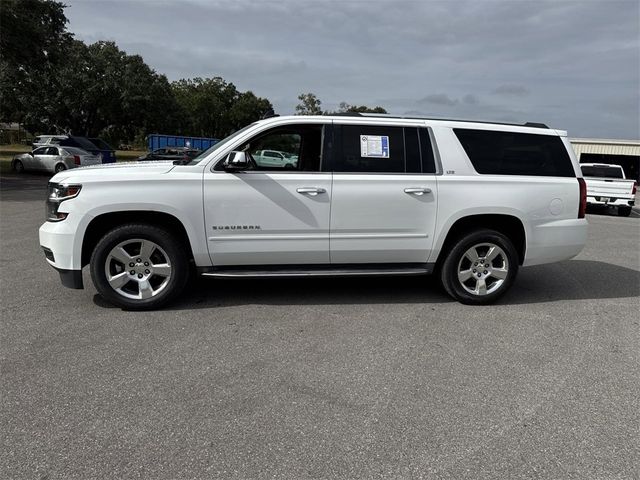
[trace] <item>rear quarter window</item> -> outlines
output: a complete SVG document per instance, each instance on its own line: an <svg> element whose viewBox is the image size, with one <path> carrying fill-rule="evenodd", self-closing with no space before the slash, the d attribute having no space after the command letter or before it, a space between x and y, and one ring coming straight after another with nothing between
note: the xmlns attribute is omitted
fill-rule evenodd
<svg viewBox="0 0 640 480"><path fill-rule="evenodd" d="M455 134L463 147L476 171L481 174L545 176L576 177L571 160L561 139L554 135L543 135L524 133L466 129L454 129Z"/></svg>

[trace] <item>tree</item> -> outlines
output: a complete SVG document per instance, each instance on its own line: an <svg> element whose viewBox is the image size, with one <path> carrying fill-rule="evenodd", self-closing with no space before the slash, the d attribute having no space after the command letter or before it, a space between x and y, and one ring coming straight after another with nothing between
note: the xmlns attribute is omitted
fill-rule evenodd
<svg viewBox="0 0 640 480"><path fill-rule="evenodd" d="M49 0L0 0L0 50L1 54L0 63L0 120L21 122L38 120L37 116L29 113L31 106L41 102L51 86L50 82L63 58L72 38L72 34L66 31L67 18L64 14L64 4Z"/></svg>
<svg viewBox="0 0 640 480"><path fill-rule="evenodd" d="M358 106L351 105L345 102L340 102L339 109L337 113L352 113L350 112L359 113L373 113L384 114L389 113L383 107L377 106L376 107Z"/></svg>
<svg viewBox="0 0 640 480"><path fill-rule="evenodd" d="M111 42L99 42L89 45L75 40L68 49L65 62L59 66L55 79L55 85L43 104L45 108L38 112L41 125L48 130L90 136L104 136L113 143L131 139L142 132L146 133L171 127L178 107L166 77L155 72L137 55L128 55Z"/></svg>
<svg viewBox="0 0 640 480"><path fill-rule="evenodd" d="M226 82L222 77L206 78L182 79L172 83L172 90L185 115L181 130L181 134L221 138L261 118L273 108L270 102L266 99L255 96L252 92L239 92L233 83Z"/></svg>
<svg viewBox="0 0 640 480"><path fill-rule="evenodd" d="M314 93L303 93L298 96L298 100L301 102L295 107L296 115L322 115L321 102Z"/></svg>

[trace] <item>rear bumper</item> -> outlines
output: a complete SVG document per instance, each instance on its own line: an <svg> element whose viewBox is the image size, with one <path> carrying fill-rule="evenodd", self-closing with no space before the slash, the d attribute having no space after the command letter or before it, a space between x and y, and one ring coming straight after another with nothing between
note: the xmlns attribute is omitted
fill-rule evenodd
<svg viewBox="0 0 640 480"><path fill-rule="evenodd" d="M543 264L567 260L574 257L580 253L586 244L588 233L588 223L586 219L566 219L535 225L527 239L527 245L525 255L524 266Z"/></svg>
<svg viewBox="0 0 640 480"><path fill-rule="evenodd" d="M616 206L635 206L635 197L620 198L599 196L593 196L587 195L587 205Z"/></svg>

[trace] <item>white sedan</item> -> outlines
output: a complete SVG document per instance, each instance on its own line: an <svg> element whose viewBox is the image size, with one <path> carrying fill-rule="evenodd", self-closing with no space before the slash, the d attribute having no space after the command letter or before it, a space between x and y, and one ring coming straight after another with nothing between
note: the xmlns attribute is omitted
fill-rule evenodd
<svg viewBox="0 0 640 480"><path fill-rule="evenodd" d="M13 170L19 173L29 170L36 171L45 171L54 173L58 173L71 168L101 164L102 162L101 158L86 151L75 147L47 146L37 148L31 152L15 156L12 162Z"/></svg>

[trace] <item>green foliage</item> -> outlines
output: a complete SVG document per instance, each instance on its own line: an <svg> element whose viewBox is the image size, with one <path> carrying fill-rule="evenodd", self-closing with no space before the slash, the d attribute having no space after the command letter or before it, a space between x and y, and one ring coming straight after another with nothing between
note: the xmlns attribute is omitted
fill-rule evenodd
<svg viewBox="0 0 640 480"><path fill-rule="evenodd" d="M360 106L351 105L345 102L341 102L337 111L322 111L321 106L322 102L318 99L316 95L312 93L299 94L298 98L300 102L296 107L296 115L326 115L355 112L360 113L375 113L384 114L388 113L383 107L377 106L376 107Z"/></svg>
<svg viewBox="0 0 640 480"><path fill-rule="evenodd" d="M112 144L127 143L153 132L222 138L274 111L270 101L251 92L239 92L234 84L219 77L186 79L170 83L167 78L151 69L139 55L128 55L113 42L100 41L90 45L74 39L66 28L68 21L64 13L65 4L52 0L0 0L0 121L19 122L31 133L65 133L102 137ZM296 115L322 115L321 101L311 92L298 95L300 102L296 107ZM387 113L382 107L352 106L342 102L340 111Z"/></svg>
<svg viewBox="0 0 640 480"><path fill-rule="evenodd" d="M40 101L50 85L50 79L55 73L73 36L66 29L67 20L64 14L64 7L63 3L47 0L0 0L0 103L0 121L36 121L41 107L36 107L36 112L32 111L33 103Z"/></svg>
<svg viewBox="0 0 640 480"><path fill-rule="evenodd" d="M219 77L205 79L201 78L183 79L172 83L171 88L174 96L181 109L182 126L179 133L198 136L221 138L261 118L273 109L271 103L266 99L255 96L252 92L239 92L233 83L230 83Z"/></svg>
<svg viewBox="0 0 640 480"><path fill-rule="evenodd" d="M338 113L348 113L352 112L359 113L373 113L384 114L388 113L384 108L379 106L373 107L349 105L349 104L345 102L340 102Z"/></svg>
<svg viewBox="0 0 640 480"><path fill-rule="evenodd" d="M295 107L296 115L322 115L321 102L314 93L303 93L298 96L298 100L301 102Z"/></svg>
<svg viewBox="0 0 640 480"><path fill-rule="evenodd" d="M102 41L89 45L77 40L66 29L67 20L62 3L49 0L0 0L0 44L2 55L0 62L0 121L18 122L33 133L70 133L78 135L99 136L115 145L155 132L217 137L223 137L263 116L273 108L270 102L249 92L239 92L234 85L220 78L183 80L170 84L165 76L154 72L139 55L128 55L114 43Z"/></svg>

